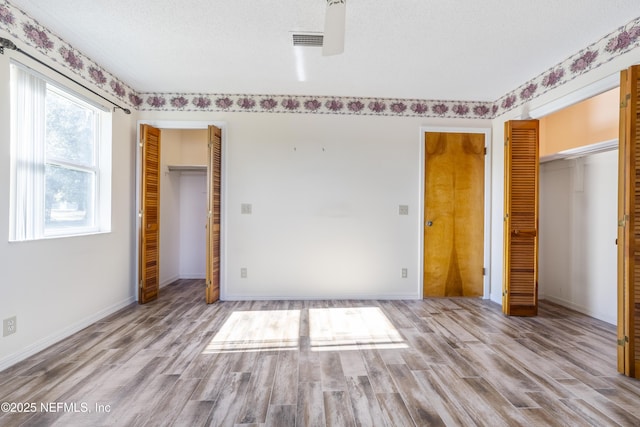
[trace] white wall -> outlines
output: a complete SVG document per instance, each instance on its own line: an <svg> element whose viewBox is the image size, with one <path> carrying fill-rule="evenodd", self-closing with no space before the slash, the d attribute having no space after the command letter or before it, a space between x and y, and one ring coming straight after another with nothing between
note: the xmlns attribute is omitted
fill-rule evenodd
<svg viewBox="0 0 640 427"><path fill-rule="evenodd" d="M229 248L226 298L244 298L401 297L417 298L421 295L417 279L419 230L417 226L419 175L417 130L408 123L387 125L386 120L336 117L270 117L262 116L262 123L236 128L227 152L230 172L227 203ZM239 215L241 203L252 203L252 215ZM398 215L398 204L408 204L411 215L404 217ZM404 266L412 273L410 279L400 279ZM248 278L240 279L241 268L248 268Z"/></svg>
<svg viewBox="0 0 640 427"><path fill-rule="evenodd" d="M617 150L572 160L556 160L542 165L540 177L540 267L539 286L540 297L563 305L616 325L617 307L617 257L615 241L617 233Z"/></svg>
<svg viewBox="0 0 640 427"><path fill-rule="evenodd" d="M112 233L24 242L8 243L9 221L9 166L10 162L9 139L9 60L13 52L6 52L0 58L0 150L0 320L17 315L17 333L0 339L0 370L34 353L124 306L134 301L135 287L132 279L135 266L134 244L135 228L134 217L135 113L128 117L120 111L113 113ZM25 60L18 55L16 59Z"/></svg>
<svg viewBox="0 0 640 427"><path fill-rule="evenodd" d="M421 294L420 236L422 229L420 183L421 126L488 127L488 121L460 120L431 120L388 117L368 117L329 115L238 113L158 113L142 112L141 120L215 120L224 122L224 183L223 264L222 297L226 299L283 298L419 298ZM397 215L400 204L409 205L409 216ZM252 204L252 215L241 214L241 204ZM408 268L409 278L401 278L401 268ZM247 278L241 278L241 268L247 268Z"/></svg>
<svg viewBox="0 0 640 427"><path fill-rule="evenodd" d="M205 227L207 220L207 185L205 172L181 172L180 177L180 200L179 205L180 215L179 232L180 236L179 247L179 278L194 279L205 278L206 272L206 231Z"/></svg>
<svg viewBox="0 0 640 427"><path fill-rule="evenodd" d="M205 278L205 252L206 196L206 172L169 171L169 165L206 165L207 132L198 130L161 129L160 236L160 287L165 286L181 278Z"/></svg>

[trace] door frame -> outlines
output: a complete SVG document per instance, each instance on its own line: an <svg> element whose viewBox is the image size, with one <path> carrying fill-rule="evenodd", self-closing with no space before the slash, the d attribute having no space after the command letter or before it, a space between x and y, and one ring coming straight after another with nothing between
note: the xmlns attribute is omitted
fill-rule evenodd
<svg viewBox="0 0 640 427"><path fill-rule="evenodd" d="M136 125L135 154L136 163L135 168L135 181L136 185L135 198L135 204L133 214L135 217L136 231L135 236L135 266L139 263L141 220L140 214L141 202L141 180L142 166L139 146L140 140L140 126L146 124L161 129L187 130L206 129L212 125L221 129L222 157L221 176L222 176L221 199L221 221L220 250L220 299L222 300L226 295L226 267L226 227L224 227L226 216L226 122L218 121L196 121L164 120L138 120ZM135 301L138 301L138 293L139 271L135 267L133 287L135 296Z"/></svg>
<svg viewBox="0 0 640 427"><path fill-rule="evenodd" d="M492 154L491 139L491 128L463 127L451 127L421 126L419 137L420 142L419 149L420 174L419 191L419 213L418 217L420 221L417 227L419 231L419 275L420 297L424 299L424 248L425 200L425 179L426 175L425 166L426 155L425 150L425 133L465 133L484 134L485 145L486 149L484 173L484 255L483 253L485 274L483 278L483 299L489 299L491 291L491 187L491 158Z"/></svg>

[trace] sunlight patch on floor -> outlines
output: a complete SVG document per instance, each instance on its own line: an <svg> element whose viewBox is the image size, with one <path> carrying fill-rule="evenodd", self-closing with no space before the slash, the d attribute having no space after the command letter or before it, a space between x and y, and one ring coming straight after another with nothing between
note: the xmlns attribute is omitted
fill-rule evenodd
<svg viewBox="0 0 640 427"><path fill-rule="evenodd" d="M207 346L203 353L249 352L254 351L289 350L297 349L299 345L300 310L274 310L270 311L241 311L233 312L218 332Z"/></svg>
<svg viewBox="0 0 640 427"><path fill-rule="evenodd" d="M399 333L379 307L353 307L351 308L331 308L309 309L309 320L311 347L312 351L329 351L371 349L392 349L407 348L407 346Z"/></svg>
<svg viewBox="0 0 640 427"><path fill-rule="evenodd" d="M309 339L311 351L335 351L369 349L399 349L408 347L391 322L378 307L353 307L351 308L312 308L308 310ZM301 310L271 310L269 311L239 311L233 312L204 350L202 354L213 354L220 353L295 350L299 348L299 337L307 332L300 330Z"/></svg>

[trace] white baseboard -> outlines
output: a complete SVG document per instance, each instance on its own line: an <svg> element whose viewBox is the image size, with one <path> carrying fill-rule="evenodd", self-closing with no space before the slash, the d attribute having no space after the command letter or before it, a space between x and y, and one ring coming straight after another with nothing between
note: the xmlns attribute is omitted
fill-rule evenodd
<svg viewBox="0 0 640 427"><path fill-rule="evenodd" d="M178 280L183 279L205 279L204 275L200 274L179 274L181 275L176 275L162 281L160 283L159 287L162 288L171 284Z"/></svg>
<svg viewBox="0 0 640 427"><path fill-rule="evenodd" d="M587 315L613 325L617 325L617 319L615 313L613 317L609 314L605 314L583 306L570 301L567 301L563 299L554 297L549 295L541 294L543 295L539 295L539 299L543 299L551 302Z"/></svg>
<svg viewBox="0 0 640 427"><path fill-rule="evenodd" d="M205 274L200 273L182 274L182 273L179 275L179 279L205 279Z"/></svg>
<svg viewBox="0 0 640 427"><path fill-rule="evenodd" d="M168 285L181 278L180 276L176 275L174 275L169 278L165 279L164 280L160 282L159 287L162 288Z"/></svg>
<svg viewBox="0 0 640 427"><path fill-rule="evenodd" d="M135 297L132 296L124 300L81 320L43 339L38 341L15 353L0 359L0 372L29 357L66 338L98 321L135 302Z"/></svg>
<svg viewBox="0 0 640 427"><path fill-rule="evenodd" d="M412 300L421 299L421 295L411 294L358 294L336 295L259 295L227 294L220 298L225 301L243 301L266 300L333 300L331 299L340 300Z"/></svg>

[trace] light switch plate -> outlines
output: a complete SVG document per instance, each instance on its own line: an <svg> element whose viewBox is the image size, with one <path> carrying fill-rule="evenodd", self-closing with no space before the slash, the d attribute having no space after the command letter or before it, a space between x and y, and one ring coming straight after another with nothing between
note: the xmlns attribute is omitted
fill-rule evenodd
<svg viewBox="0 0 640 427"><path fill-rule="evenodd" d="M408 215L409 213L409 206L407 205L399 205L399 215Z"/></svg>
<svg viewBox="0 0 640 427"><path fill-rule="evenodd" d="M241 214L252 214L252 205L248 203L245 203L241 204Z"/></svg>

